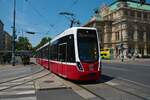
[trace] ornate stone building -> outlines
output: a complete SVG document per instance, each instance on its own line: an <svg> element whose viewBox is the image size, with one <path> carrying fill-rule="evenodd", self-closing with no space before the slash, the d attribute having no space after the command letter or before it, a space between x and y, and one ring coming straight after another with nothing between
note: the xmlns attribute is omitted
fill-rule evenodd
<svg viewBox="0 0 150 100"><path fill-rule="evenodd" d="M126 57L130 54L132 55L136 53L136 55L143 57L150 57L150 4L145 4L141 5L139 2L133 1L116 1L108 6L106 5L100 8L99 13L98 13L86 24L84 26L96 27L99 33L99 36L101 44L101 48L112 48L114 51L114 57L116 58L120 57L121 53L121 44L123 47L123 53L124 57Z"/></svg>

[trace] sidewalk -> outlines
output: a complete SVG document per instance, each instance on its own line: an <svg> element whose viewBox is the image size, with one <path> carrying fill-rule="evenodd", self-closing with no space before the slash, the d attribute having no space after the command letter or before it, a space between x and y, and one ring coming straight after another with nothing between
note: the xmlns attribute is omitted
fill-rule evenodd
<svg viewBox="0 0 150 100"><path fill-rule="evenodd" d="M35 80L34 85L35 83L36 92L38 100L61 100L59 99L64 100L85 100L82 97L75 92L74 92L70 86L68 86L62 82L63 81L58 80L58 76L55 75L51 73L51 74L45 77L41 78L37 80Z"/></svg>
<svg viewBox="0 0 150 100"><path fill-rule="evenodd" d="M150 65L150 58L148 59L138 58L140 59L134 59L136 60L130 59L125 59L122 63L121 59L107 60L102 59L102 62L113 63L127 64L143 64Z"/></svg>
<svg viewBox="0 0 150 100"><path fill-rule="evenodd" d="M11 65L13 64L0 64L0 69L12 67L24 66L20 64L18 64L14 66Z"/></svg>
<svg viewBox="0 0 150 100"><path fill-rule="evenodd" d="M31 62L31 63L26 65L22 64L15 64L15 66L12 66L12 64L0 64L0 69L3 69L13 67L11 68L17 67L21 67L32 66L36 63Z"/></svg>

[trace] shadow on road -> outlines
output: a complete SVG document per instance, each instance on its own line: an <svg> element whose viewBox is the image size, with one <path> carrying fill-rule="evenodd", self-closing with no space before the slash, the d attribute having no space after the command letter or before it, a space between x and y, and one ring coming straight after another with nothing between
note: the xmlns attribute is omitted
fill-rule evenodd
<svg viewBox="0 0 150 100"><path fill-rule="evenodd" d="M101 79L99 80L102 84L103 83L113 80L115 77L113 77L106 75L102 74Z"/></svg>
<svg viewBox="0 0 150 100"><path fill-rule="evenodd" d="M104 83L110 81L114 79L115 78L107 75L102 74L100 79L95 81L71 81L77 84L83 85L94 84Z"/></svg>

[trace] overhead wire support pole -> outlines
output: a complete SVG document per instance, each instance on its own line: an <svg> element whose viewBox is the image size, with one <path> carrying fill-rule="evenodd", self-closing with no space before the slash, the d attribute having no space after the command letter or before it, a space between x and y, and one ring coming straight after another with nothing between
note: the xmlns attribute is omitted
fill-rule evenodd
<svg viewBox="0 0 150 100"><path fill-rule="evenodd" d="M12 66L15 66L15 43L16 33L15 35L16 31L15 26L16 12L16 0L14 0L14 5L13 18L13 27L11 28L13 28L12 41Z"/></svg>
<svg viewBox="0 0 150 100"><path fill-rule="evenodd" d="M79 20L76 20L75 15L74 13L65 12L61 12L58 14L63 15L68 19L69 19L70 23L70 28L74 26L74 24L79 25L80 24Z"/></svg>

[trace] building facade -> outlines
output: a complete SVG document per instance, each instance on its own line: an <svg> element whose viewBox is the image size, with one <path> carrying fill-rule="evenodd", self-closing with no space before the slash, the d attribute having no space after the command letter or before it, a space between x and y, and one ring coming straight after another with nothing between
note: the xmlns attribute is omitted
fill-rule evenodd
<svg viewBox="0 0 150 100"><path fill-rule="evenodd" d="M3 30L3 27L4 25L0 19L0 34Z"/></svg>
<svg viewBox="0 0 150 100"><path fill-rule="evenodd" d="M4 25L2 21L0 19L0 51L3 47L3 40L2 42L3 38L2 40L3 35L2 37L3 33L4 30L3 29Z"/></svg>
<svg viewBox="0 0 150 100"><path fill-rule="evenodd" d="M11 57L11 44L12 38L8 32L4 31L3 26L4 28L4 24L0 21L0 56L1 54L0 59L0 63L4 63L6 60L6 58L8 62L8 59L11 59L10 55Z"/></svg>
<svg viewBox="0 0 150 100"><path fill-rule="evenodd" d="M91 21L90 21L84 26L96 27L99 33L100 43L101 41L101 48L112 48L114 51L114 58L118 58L122 56L123 54L124 58L127 58L132 55L133 57L133 55L141 57L150 57L150 4L145 4L141 5L139 2L131 1L117 1L111 4L112 5L106 6L106 5L101 8L100 7L100 12L93 17Z"/></svg>
<svg viewBox="0 0 150 100"><path fill-rule="evenodd" d="M10 51L11 49L11 47L12 43L11 45L12 38L8 32L4 31L3 34L3 40L4 46L3 50L7 50Z"/></svg>

